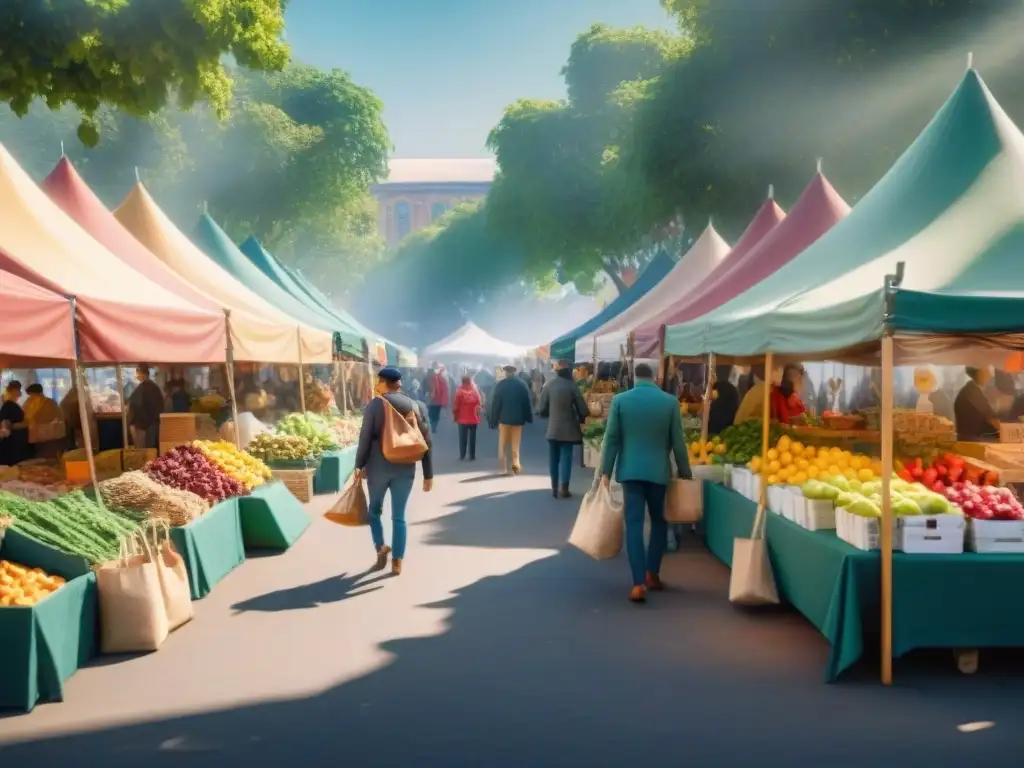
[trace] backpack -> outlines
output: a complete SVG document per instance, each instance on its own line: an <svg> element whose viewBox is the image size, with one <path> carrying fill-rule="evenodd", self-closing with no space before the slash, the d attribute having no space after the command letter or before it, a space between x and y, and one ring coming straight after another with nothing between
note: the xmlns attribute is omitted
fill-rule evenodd
<svg viewBox="0 0 1024 768"><path fill-rule="evenodd" d="M381 396L384 410L384 422L380 441L383 455L387 461L397 464L414 464L422 459L429 447L419 425L417 411L415 407L403 416L386 397Z"/></svg>

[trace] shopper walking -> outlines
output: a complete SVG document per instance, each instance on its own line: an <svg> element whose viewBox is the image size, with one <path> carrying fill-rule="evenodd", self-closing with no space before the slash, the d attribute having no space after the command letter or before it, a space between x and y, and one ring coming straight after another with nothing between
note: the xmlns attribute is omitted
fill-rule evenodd
<svg viewBox="0 0 1024 768"><path fill-rule="evenodd" d="M539 415L548 418L548 423L546 436L549 442L549 465L552 493L557 498L569 498L574 446L582 444L582 425L588 414L588 409L578 387L572 378L571 363L565 359L557 363L556 376L542 388L537 411Z"/></svg>
<svg viewBox="0 0 1024 768"><path fill-rule="evenodd" d="M523 426L531 422L533 417L529 390L525 383L516 375L516 369L513 365L504 366L505 377L495 385L491 399L488 405L488 419L490 428L499 430L498 460L501 471L507 475L506 454L510 456L512 474L517 474L521 471L520 454L520 446Z"/></svg>
<svg viewBox="0 0 1024 768"><path fill-rule="evenodd" d="M132 438L136 449L157 448L159 444L160 415L164 410L164 397L159 386L150 378L150 366L142 362L136 369L136 378L139 383L128 400L128 419L132 432Z"/></svg>
<svg viewBox="0 0 1024 768"><path fill-rule="evenodd" d="M370 570L377 571L385 569L389 555L392 559L392 573L401 574L407 539L406 508L416 477L416 465L395 463L385 458L382 443L387 417L386 408L394 408L398 415L418 427L427 445L427 452L422 456L423 492L431 492L433 476L429 430L425 427L428 417L425 406L400 392L401 373L397 368L385 367L378 372L378 381L385 392L372 400L364 410L355 462L355 476L357 481L365 478L369 493L368 500L371 536L378 557ZM389 548L385 543L382 519L384 498L390 492L392 524L392 544Z"/></svg>
<svg viewBox="0 0 1024 768"><path fill-rule="evenodd" d="M482 399L480 394L473 382L472 377L467 373L462 376L461 384L455 393L453 405L453 419L458 426L459 452L460 460L464 460L468 457L470 461L475 461L477 429L480 422Z"/></svg>
<svg viewBox="0 0 1024 768"><path fill-rule="evenodd" d="M605 435L601 466L602 484L608 487L613 470L624 491L626 530L626 547L634 586L628 598L634 602L645 602L648 589L657 591L664 589L659 574L663 555L667 544L667 525L664 515L666 492L671 476L669 453L674 455L679 478L691 479L681 418L676 399L658 388L653 379L653 370L646 364L638 364L635 370L636 383L634 389L613 397ZM650 541L645 553L644 538L645 507L651 522Z"/></svg>
<svg viewBox="0 0 1024 768"><path fill-rule="evenodd" d="M435 363L428 374L427 383L428 387L427 392L428 398L427 403L431 432L436 434L443 409L449 406L450 391L448 377L443 366L439 366Z"/></svg>

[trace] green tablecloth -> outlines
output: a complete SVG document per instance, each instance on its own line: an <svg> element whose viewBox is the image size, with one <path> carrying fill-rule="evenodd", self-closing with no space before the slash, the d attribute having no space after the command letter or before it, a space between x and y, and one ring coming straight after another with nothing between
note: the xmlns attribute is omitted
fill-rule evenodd
<svg viewBox="0 0 1024 768"><path fill-rule="evenodd" d="M238 498L232 498L217 504L202 516L186 526L171 528L171 534L175 547L185 560L193 601L205 597L219 581L245 560L245 552L243 543Z"/></svg>
<svg viewBox="0 0 1024 768"><path fill-rule="evenodd" d="M1024 612L1011 608L1019 603L1019 584L1024 578L1024 555L980 555L968 552L954 555L909 555L896 552L893 558L893 655L897 657L918 648L1024 647ZM866 642L875 640L880 624L880 553L859 550L838 539L833 531L812 532L769 512L767 530L768 547L780 595L802 613L828 640L832 646L824 677L831 682L860 659ZM733 538L749 537L757 505L721 485L705 483L705 525L707 545L725 564L731 564Z"/></svg>
<svg viewBox="0 0 1024 768"><path fill-rule="evenodd" d="M311 519L303 506L281 481L275 481L255 489L250 495L239 498L239 510L243 542L246 549L272 549L285 550L298 540L310 525Z"/></svg>
<svg viewBox="0 0 1024 768"><path fill-rule="evenodd" d="M0 558L43 569L68 580L64 586L33 607L0 607L0 709L30 710L40 701L60 701L63 697L63 683L96 653L98 629L96 581L83 559L71 557L13 531L7 531L0 546Z"/></svg>
<svg viewBox="0 0 1024 768"><path fill-rule="evenodd" d="M321 495L341 492L354 468L356 449L355 445L341 450L326 452L323 456L314 476L314 494Z"/></svg>

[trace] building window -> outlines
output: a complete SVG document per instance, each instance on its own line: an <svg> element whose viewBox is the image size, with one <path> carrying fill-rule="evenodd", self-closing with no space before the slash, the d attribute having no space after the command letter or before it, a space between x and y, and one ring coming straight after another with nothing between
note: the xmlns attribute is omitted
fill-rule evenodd
<svg viewBox="0 0 1024 768"><path fill-rule="evenodd" d="M396 232L399 239L403 238L409 234L411 230L411 209L408 202L402 201L395 204Z"/></svg>
<svg viewBox="0 0 1024 768"><path fill-rule="evenodd" d="M448 209L447 203L442 202L436 202L432 204L431 211L431 219L435 220L442 216Z"/></svg>

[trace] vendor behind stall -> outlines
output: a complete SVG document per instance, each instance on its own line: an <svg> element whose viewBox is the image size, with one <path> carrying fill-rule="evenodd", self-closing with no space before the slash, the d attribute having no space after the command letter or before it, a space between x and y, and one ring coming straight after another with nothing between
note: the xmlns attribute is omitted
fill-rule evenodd
<svg viewBox="0 0 1024 768"><path fill-rule="evenodd" d="M988 368L965 367L969 379L957 395L954 404L955 421L958 439L962 441L975 441L990 440L999 436L1000 423L984 391L985 386L991 378Z"/></svg>
<svg viewBox="0 0 1024 768"><path fill-rule="evenodd" d="M708 419L708 434L717 435L726 428L732 425L740 404L740 398L738 388L729 381L733 366L717 366L716 371L716 378L713 388L713 399L710 407Z"/></svg>
<svg viewBox="0 0 1024 768"><path fill-rule="evenodd" d="M805 372L803 366L795 364L789 364L784 367L781 383L777 386L773 386L771 396L771 413L772 419L785 424L791 423L803 416L807 409L801 397Z"/></svg>
<svg viewBox="0 0 1024 768"><path fill-rule="evenodd" d="M16 380L12 380L4 390L3 403L0 407L0 465L15 465L31 457L32 453L28 438L28 431L24 411L19 404L22 392L22 384Z"/></svg>
<svg viewBox="0 0 1024 768"><path fill-rule="evenodd" d="M140 364L136 370L136 378L139 383L128 400L129 415L128 419L132 432L132 438L136 448L158 448L159 437L160 416L164 409L164 397L159 387L150 377L150 367L146 364Z"/></svg>
<svg viewBox="0 0 1024 768"><path fill-rule="evenodd" d="M750 375L753 381L744 395L734 418L734 424L740 424L752 420L761 418L763 413L763 406L766 389L765 380L765 371L763 365L751 367Z"/></svg>

